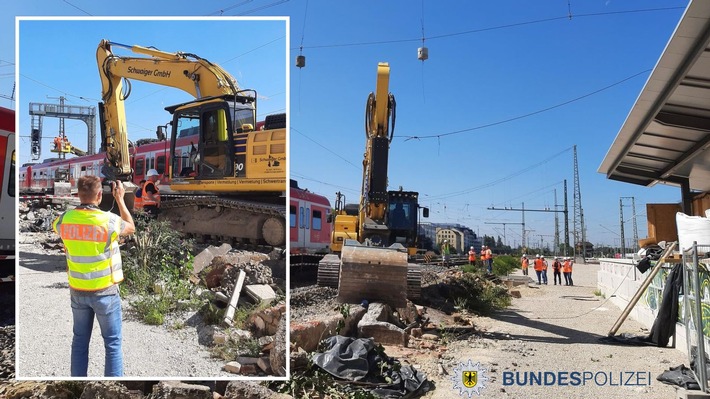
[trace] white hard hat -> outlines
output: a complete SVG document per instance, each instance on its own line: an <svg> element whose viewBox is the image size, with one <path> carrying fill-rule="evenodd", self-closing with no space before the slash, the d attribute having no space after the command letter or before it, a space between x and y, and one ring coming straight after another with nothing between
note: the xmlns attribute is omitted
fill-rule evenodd
<svg viewBox="0 0 710 399"><path fill-rule="evenodd" d="M159 176L159 173L154 169L150 169L146 174L147 177L155 176Z"/></svg>
<svg viewBox="0 0 710 399"><path fill-rule="evenodd" d="M522 257L526 257L528 255L524 254L523 253Z"/></svg>
<svg viewBox="0 0 710 399"><path fill-rule="evenodd" d="M445 243L448 243L448 240L444 240Z"/></svg>
<svg viewBox="0 0 710 399"><path fill-rule="evenodd" d="M538 254L535 256L538 258L540 258L540 255Z"/></svg>
<svg viewBox="0 0 710 399"><path fill-rule="evenodd" d="M470 249L474 249L474 246L471 246Z"/></svg>

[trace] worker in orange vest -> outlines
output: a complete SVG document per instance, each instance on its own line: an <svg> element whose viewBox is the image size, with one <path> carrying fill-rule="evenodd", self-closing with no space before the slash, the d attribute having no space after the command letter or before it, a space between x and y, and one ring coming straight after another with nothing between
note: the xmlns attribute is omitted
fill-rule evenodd
<svg viewBox="0 0 710 399"><path fill-rule="evenodd" d="M538 282L537 283L539 286L542 282L542 279L544 267L544 263L539 254L537 254L534 263L534 269L536 273Z"/></svg>
<svg viewBox="0 0 710 399"><path fill-rule="evenodd" d="M572 286L573 286L572 275L572 267L573 263L571 258L567 257L564 262L562 269L564 275L565 281L565 285Z"/></svg>
<svg viewBox="0 0 710 399"><path fill-rule="evenodd" d="M523 254L521 260L521 266L523 274L527 276L528 274L529 263L529 259L527 258L526 254Z"/></svg>
<svg viewBox="0 0 710 399"><path fill-rule="evenodd" d="M562 285L561 280L562 282L562 277L561 273L562 269L562 264L559 259L558 257L555 257L552 265L553 269L553 275L554 285L557 285L559 279L559 284Z"/></svg>
<svg viewBox="0 0 710 399"><path fill-rule="evenodd" d="M134 193L134 212L143 209L143 207L142 194L144 185L146 182L146 180L141 180L139 183L138 187Z"/></svg>
<svg viewBox="0 0 710 399"><path fill-rule="evenodd" d="M548 283L548 275L547 273L549 265L548 263L545 259L544 255L541 255L540 259L541 259L543 266L542 276L543 284L547 285Z"/></svg>
<svg viewBox="0 0 710 399"><path fill-rule="evenodd" d="M469 251L468 254L469 265L471 266L475 265L476 258L476 254L473 246L471 246Z"/></svg>
<svg viewBox="0 0 710 399"><path fill-rule="evenodd" d="M147 180L143 187L142 194L142 202L143 208L153 219L157 218L161 202L161 199L158 187L158 182L159 174L155 169L151 169L146 173Z"/></svg>

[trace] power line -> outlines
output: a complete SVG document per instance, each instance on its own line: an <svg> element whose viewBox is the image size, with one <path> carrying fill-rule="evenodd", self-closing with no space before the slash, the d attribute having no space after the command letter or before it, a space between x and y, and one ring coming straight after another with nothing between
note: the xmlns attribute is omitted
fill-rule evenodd
<svg viewBox="0 0 710 399"><path fill-rule="evenodd" d="M494 186L495 185L511 179L518 176L546 163L571 150L574 147L569 147L561 151L542 161L518 171L504 177L488 183L478 186L447 194L441 194L443 195L429 197L429 199L444 199L456 196L464 195L474 191Z"/></svg>
<svg viewBox="0 0 710 399"><path fill-rule="evenodd" d="M327 151L341 159L347 163L358 169L361 169L361 166L359 166L353 163L336 152L328 148L309 137L305 134L293 127L291 127L291 130L301 135L314 143Z"/></svg>
<svg viewBox="0 0 710 399"><path fill-rule="evenodd" d="M581 100L621 84L640 75L651 72L651 69L647 69L625 78L621 80L591 92L549 107L503 120L456 131L429 135L415 136L397 136L406 140L419 139L439 138L452 135L478 130L507 123L529 117L561 107Z"/></svg>
<svg viewBox="0 0 710 399"><path fill-rule="evenodd" d="M495 30L505 29L528 25L550 22L560 20L569 19L569 14L564 16L554 17L495 26L491 27L475 29L460 32L456 32L432 36L428 36L427 40L440 39L456 36L473 34ZM305 47L309 49L347 47L388 44L401 43L420 41L422 38L409 38L405 39L398 39L348 43L321 45L316 45ZM668 7L662 8L643 9L620 11L580 14L576 14L575 18L591 17L648 12L665 11L684 9L686 7Z"/></svg>
<svg viewBox="0 0 710 399"><path fill-rule="evenodd" d="M245 0L225 8L213 12L206 15L223 15L224 13L225 12L241 6L249 3L253 1L254 0Z"/></svg>
<svg viewBox="0 0 710 399"><path fill-rule="evenodd" d="M65 3L82 12L90 16L94 16L81 8L73 4L66 0L63 0Z"/></svg>

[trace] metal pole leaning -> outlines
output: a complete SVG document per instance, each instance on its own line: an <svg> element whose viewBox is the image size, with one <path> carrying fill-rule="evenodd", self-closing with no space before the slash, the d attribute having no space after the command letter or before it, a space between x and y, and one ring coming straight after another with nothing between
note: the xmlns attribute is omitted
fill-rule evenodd
<svg viewBox="0 0 710 399"><path fill-rule="evenodd" d="M654 267L643 282L616 322L608 334L608 336L614 336L628 316L643 294L650 285L653 279L662 267L668 257L676 247L677 242L673 242L666 248Z"/></svg>

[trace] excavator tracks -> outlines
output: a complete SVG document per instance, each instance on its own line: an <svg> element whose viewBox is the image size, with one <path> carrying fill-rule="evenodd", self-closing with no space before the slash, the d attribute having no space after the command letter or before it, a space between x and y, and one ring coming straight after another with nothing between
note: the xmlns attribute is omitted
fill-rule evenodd
<svg viewBox="0 0 710 399"><path fill-rule="evenodd" d="M244 243L260 244L264 243L274 247L285 247L286 231L285 218L286 210L285 205L267 203L212 196L179 196L166 198L161 204L159 219L169 221L175 229L188 234L216 237Z"/></svg>

